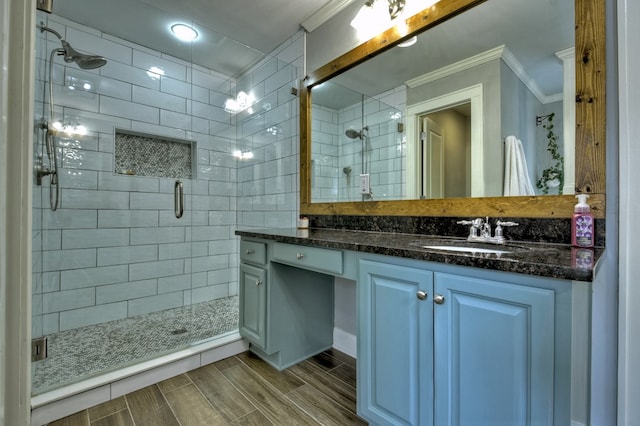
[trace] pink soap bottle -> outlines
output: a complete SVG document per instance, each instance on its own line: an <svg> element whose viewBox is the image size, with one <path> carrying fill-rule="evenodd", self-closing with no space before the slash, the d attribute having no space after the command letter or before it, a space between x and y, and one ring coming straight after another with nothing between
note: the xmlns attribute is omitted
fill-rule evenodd
<svg viewBox="0 0 640 426"><path fill-rule="evenodd" d="M572 246L576 247L589 248L594 246L594 220L593 216L590 212L590 207L586 201L589 196L586 194L580 194L575 196L578 198L578 204L575 205L574 211L571 222L571 239Z"/></svg>

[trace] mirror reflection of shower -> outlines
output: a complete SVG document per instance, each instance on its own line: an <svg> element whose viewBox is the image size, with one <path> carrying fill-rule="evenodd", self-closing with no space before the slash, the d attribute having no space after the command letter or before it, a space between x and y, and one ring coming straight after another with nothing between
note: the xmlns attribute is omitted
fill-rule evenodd
<svg viewBox="0 0 640 426"><path fill-rule="evenodd" d="M360 131L350 128L345 131L346 136L351 139L361 139L361 163L362 165L360 177L361 180L360 185L360 191L363 201L372 199L372 192L369 179L370 177L370 146L368 132L368 126L363 126ZM364 98L362 104L364 109ZM364 111L363 112L363 118L364 116Z"/></svg>
<svg viewBox="0 0 640 426"><path fill-rule="evenodd" d="M56 211L59 205L60 192L56 138L55 138L57 131L53 124L53 113L54 109L53 90L53 62L55 56L63 56L65 63L75 62L80 69L94 69L104 66L107 62L106 58L95 55L89 55L81 53L72 48L70 44L56 31L47 27L41 21L39 29L41 33L46 31L55 35L59 40L62 46L51 51L49 59L48 80L45 84L44 91L48 88L49 106L49 120L45 120L45 103L43 103L43 118L37 123L36 127L44 131L44 145L49 163L48 167L43 164L43 156L41 153L34 165L37 185L42 185L42 178L46 176L50 176L50 206L52 211Z"/></svg>
<svg viewBox="0 0 640 426"><path fill-rule="evenodd" d="M350 166L344 166L342 170L345 176L346 182L346 192L345 190L346 196L348 201L350 201L350 195L349 190L351 183L351 177L352 167Z"/></svg>

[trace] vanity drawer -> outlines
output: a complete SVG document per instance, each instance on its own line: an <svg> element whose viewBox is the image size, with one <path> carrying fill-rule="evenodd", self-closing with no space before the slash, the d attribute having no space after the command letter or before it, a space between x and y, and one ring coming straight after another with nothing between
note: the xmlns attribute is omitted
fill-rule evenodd
<svg viewBox="0 0 640 426"><path fill-rule="evenodd" d="M240 242L240 256L241 262L245 262L264 265L266 262L266 243L242 240Z"/></svg>
<svg viewBox="0 0 640 426"><path fill-rule="evenodd" d="M339 251L321 248L287 244L281 243L275 243L273 247L273 260L280 261L298 267L315 270L332 274L337 274L341 275L343 272L343 253Z"/></svg>

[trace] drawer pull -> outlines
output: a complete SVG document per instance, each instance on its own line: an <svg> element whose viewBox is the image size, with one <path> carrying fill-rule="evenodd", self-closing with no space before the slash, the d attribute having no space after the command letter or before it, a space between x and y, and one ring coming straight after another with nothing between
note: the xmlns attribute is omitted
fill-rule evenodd
<svg viewBox="0 0 640 426"><path fill-rule="evenodd" d="M249 249L245 251L246 255L251 255L255 254L255 250L253 249Z"/></svg>
<svg viewBox="0 0 640 426"><path fill-rule="evenodd" d="M426 300L428 296L426 292L422 291L418 291L417 294L417 298L420 300Z"/></svg>
<svg viewBox="0 0 640 426"><path fill-rule="evenodd" d="M437 304L442 305L445 301L445 297L441 295L435 295L434 298L434 302Z"/></svg>
<svg viewBox="0 0 640 426"><path fill-rule="evenodd" d="M296 256L297 260L300 260L304 258L304 254L302 253L298 253L300 252L296 253Z"/></svg>
<svg viewBox="0 0 640 426"><path fill-rule="evenodd" d="M263 283L262 280L258 280L256 283L256 286L259 286Z"/></svg>

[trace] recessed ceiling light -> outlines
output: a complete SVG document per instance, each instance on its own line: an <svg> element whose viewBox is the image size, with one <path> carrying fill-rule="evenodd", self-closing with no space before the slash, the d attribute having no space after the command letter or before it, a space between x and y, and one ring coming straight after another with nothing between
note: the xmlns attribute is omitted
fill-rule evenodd
<svg viewBox="0 0 640 426"><path fill-rule="evenodd" d="M181 40L186 42L195 40L198 36L198 32L192 27L188 25L184 24L175 24L171 26L171 30L177 38Z"/></svg>

